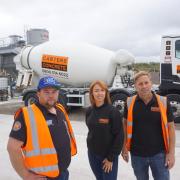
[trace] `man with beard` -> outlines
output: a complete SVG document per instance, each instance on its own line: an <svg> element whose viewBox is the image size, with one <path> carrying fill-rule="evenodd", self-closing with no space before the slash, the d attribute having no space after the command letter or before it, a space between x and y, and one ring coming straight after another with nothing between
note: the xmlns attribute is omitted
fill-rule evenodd
<svg viewBox="0 0 180 180"><path fill-rule="evenodd" d="M38 102L27 107L20 108L15 114L14 119L15 119L10 135L7 147L12 165L15 170L22 179L27 180L45 179L50 180L68 180L69 176L68 168L70 164L71 160L71 156L77 154L76 144L69 118L65 110L61 104L57 103L58 100L60 84L52 77L47 76L40 79L37 89Z"/></svg>
<svg viewBox="0 0 180 180"><path fill-rule="evenodd" d="M122 153L123 159L128 162L129 157L128 152L130 150L131 158L131 163L137 180L149 180L149 167L151 168L152 174L155 180L170 180L169 170L174 166L175 160L175 131L173 117L171 108L169 103L166 97L160 96L155 93L151 91L152 85L151 79L149 73L142 71L135 75L134 81L137 95L128 98L124 114L124 120L125 138L124 145Z"/></svg>

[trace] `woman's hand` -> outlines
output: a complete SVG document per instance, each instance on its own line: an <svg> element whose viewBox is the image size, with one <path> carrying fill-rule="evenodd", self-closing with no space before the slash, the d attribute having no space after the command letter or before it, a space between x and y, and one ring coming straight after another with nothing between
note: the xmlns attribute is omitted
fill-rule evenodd
<svg viewBox="0 0 180 180"><path fill-rule="evenodd" d="M108 161L107 157L106 159L103 160L103 165L102 169L103 169L105 173L110 173L108 172L112 171L113 162Z"/></svg>
<svg viewBox="0 0 180 180"><path fill-rule="evenodd" d="M124 146L122 150L121 154L124 160L127 162L129 161L129 153L126 147Z"/></svg>

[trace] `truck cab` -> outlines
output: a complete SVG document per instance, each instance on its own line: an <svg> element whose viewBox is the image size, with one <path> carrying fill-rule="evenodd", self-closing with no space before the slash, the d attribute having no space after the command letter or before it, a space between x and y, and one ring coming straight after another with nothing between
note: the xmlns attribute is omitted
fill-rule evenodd
<svg viewBox="0 0 180 180"><path fill-rule="evenodd" d="M179 36L175 36L171 35L173 36L162 36L161 46L160 65L160 79L159 94L162 95L167 96L171 104L175 118L175 122L180 122L180 34Z"/></svg>

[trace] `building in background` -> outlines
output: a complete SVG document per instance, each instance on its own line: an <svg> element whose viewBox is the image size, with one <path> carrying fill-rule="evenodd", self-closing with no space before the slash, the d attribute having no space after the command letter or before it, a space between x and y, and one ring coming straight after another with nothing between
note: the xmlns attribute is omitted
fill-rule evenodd
<svg viewBox="0 0 180 180"><path fill-rule="evenodd" d="M39 44L43 43L49 40L49 32L45 29L28 29L26 33L26 38L21 37L23 36L15 35L10 35L9 37L1 38L0 39L0 76L10 76L10 77L14 82L16 80L18 72L17 72L15 64L13 60L15 55L16 56L19 52L20 54L21 49L26 45L30 45L35 46Z"/></svg>
<svg viewBox="0 0 180 180"><path fill-rule="evenodd" d="M49 41L49 32L45 29L31 29L26 32L27 40L27 45L31 45L35 46L39 44L44 43L44 42Z"/></svg>
<svg viewBox="0 0 180 180"><path fill-rule="evenodd" d="M13 61L14 56L18 54L23 46L25 45L25 41L21 36L17 35L12 35L10 36L5 38L1 38L0 41L0 75L12 75L10 76L14 77L17 75L16 66L15 68L15 63Z"/></svg>

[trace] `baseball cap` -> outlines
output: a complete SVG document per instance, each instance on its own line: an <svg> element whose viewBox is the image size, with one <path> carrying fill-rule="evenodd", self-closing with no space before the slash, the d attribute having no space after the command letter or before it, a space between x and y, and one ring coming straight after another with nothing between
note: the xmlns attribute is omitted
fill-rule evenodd
<svg viewBox="0 0 180 180"><path fill-rule="evenodd" d="M46 76L42 78L39 80L39 83L37 89L40 90L46 87L52 87L58 89L60 88L60 84L57 80L50 76Z"/></svg>

